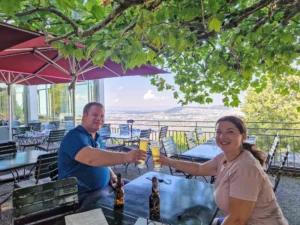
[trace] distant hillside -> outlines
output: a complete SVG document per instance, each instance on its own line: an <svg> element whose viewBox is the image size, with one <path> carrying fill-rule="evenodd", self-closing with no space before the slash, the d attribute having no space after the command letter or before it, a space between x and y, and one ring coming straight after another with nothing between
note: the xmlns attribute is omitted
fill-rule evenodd
<svg viewBox="0 0 300 225"><path fill-rule="evenodd" d="M228 107L224 107L223 105L217 105L213 106L191 106L175 107L164 111L165 114L180 113L184 113L192 111L205 110L229 110L232 108Z"/></svg>

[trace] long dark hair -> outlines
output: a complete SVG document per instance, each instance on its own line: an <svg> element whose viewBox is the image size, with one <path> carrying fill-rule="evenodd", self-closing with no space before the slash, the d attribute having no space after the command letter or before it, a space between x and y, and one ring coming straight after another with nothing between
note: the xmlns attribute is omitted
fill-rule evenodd
<svg viewBox="0 0 300 225"><path fill-rule="evenodd" d="M246 134L247 136L247 130L244 122L239 118L235 116L225 116L221 118L216 122L216 125L221 122L223 122L227 121L233 123L237 128L239 130L240 134ZM259 161L262 166L264 165L266 158L265 154L262 151L258 150L254 144L246 143L248 142L243 142L241 148L250 151L253 156Z"/></svg>

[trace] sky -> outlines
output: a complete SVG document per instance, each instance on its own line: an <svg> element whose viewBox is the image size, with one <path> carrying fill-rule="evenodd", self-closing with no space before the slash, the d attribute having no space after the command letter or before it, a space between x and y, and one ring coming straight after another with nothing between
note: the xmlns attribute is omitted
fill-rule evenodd
<svg viewBox="0 0 300 225"><path fill-rule="evenodd" d="M150 77L136 76L130 76L132 77L109 78L104 80L105 92L105 105L107 109L114 110L162 110L169 109L174 107L181 106L176 99L173 98L173 91L169 90L159 91L158 92L156 87L152 85L151 86ZM167 83L174 85L174 81L173 74L163 74L162 77L166 79ZM213 95L214 103L210 105L218 105L222 104L222 96L217 95ZM200 106L198 103L194 103L190 106Z"/></svg>

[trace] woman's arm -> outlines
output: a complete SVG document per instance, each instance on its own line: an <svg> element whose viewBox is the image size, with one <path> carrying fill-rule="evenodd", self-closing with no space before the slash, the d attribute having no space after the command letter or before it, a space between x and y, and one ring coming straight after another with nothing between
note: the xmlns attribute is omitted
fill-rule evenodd
<svg viewBox="0 0 300 225"><path fill-rule="evenodd" d="M194 176L215 176L217 173L217 169L212 162L212 160L202 164L195 163L178 160L171 159L167 157L160 155L160 159L155 162L158 162L162 164L160 165L164 165L172 167L176 169L184 172Z"/></svg>
<svg viewBox="0 0 300 225"><path fill-rule="evenodd" d="M250 201L238 199L236 198L230 197L229 202L229 214L222 223L222 225L246 225L247 222L253 210L255 203L254 201Z"/></svg>

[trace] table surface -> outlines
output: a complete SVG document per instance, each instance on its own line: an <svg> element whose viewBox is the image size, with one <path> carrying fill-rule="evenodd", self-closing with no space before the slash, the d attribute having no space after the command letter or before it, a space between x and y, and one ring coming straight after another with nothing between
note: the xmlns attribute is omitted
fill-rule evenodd
<svg viewBox="0 0 300 225"><path fill-rule="evenodd" d="M223 152L217 145L216 145L214 137L206 142L191 149L187 151L182 154L184 156L190 157L195 161L204 162L212 159L218 155L219 154ZM245 142L247 142L253 144L254 144L256 140L254 137L249 137L251 138L247 138Z"/></svg>
<svg viewBox="0 0 300 225"><path fill-rule="evenodd" d="M4 156L0 156L0 172L9 171L9 170L21 168L27 166L34 165L37 161L37 157L40 155L46 154L48 152L36 150L27 150L29 151L22 152L18 152L15 154L8 155Z"/></svg>
<svg viewBox="0 0 300 225"><path fill-rule="evenodd" d="M208 225L213 218L217 209L213 193L213 185L195 180L186 179L165 174L153 172L148 172L124 186L125 198L124 207L121 209L114 209L114 193L111 194L101 199L88 209L102 208L103 211L109 224L127 224L133 225L136 221L138 217L149 218L149 196L151 192L152 183L150 179L155 176L159 179L163 179L167 181L171 180L171 184L159 183L160 195L160 215L162 220L168 222L173 225L176 224L185 224L190 225L197 224ZM180 214L182 215L182 219L180 220L176 217ZM202 223L199 222L200 218Z"/></svg>

